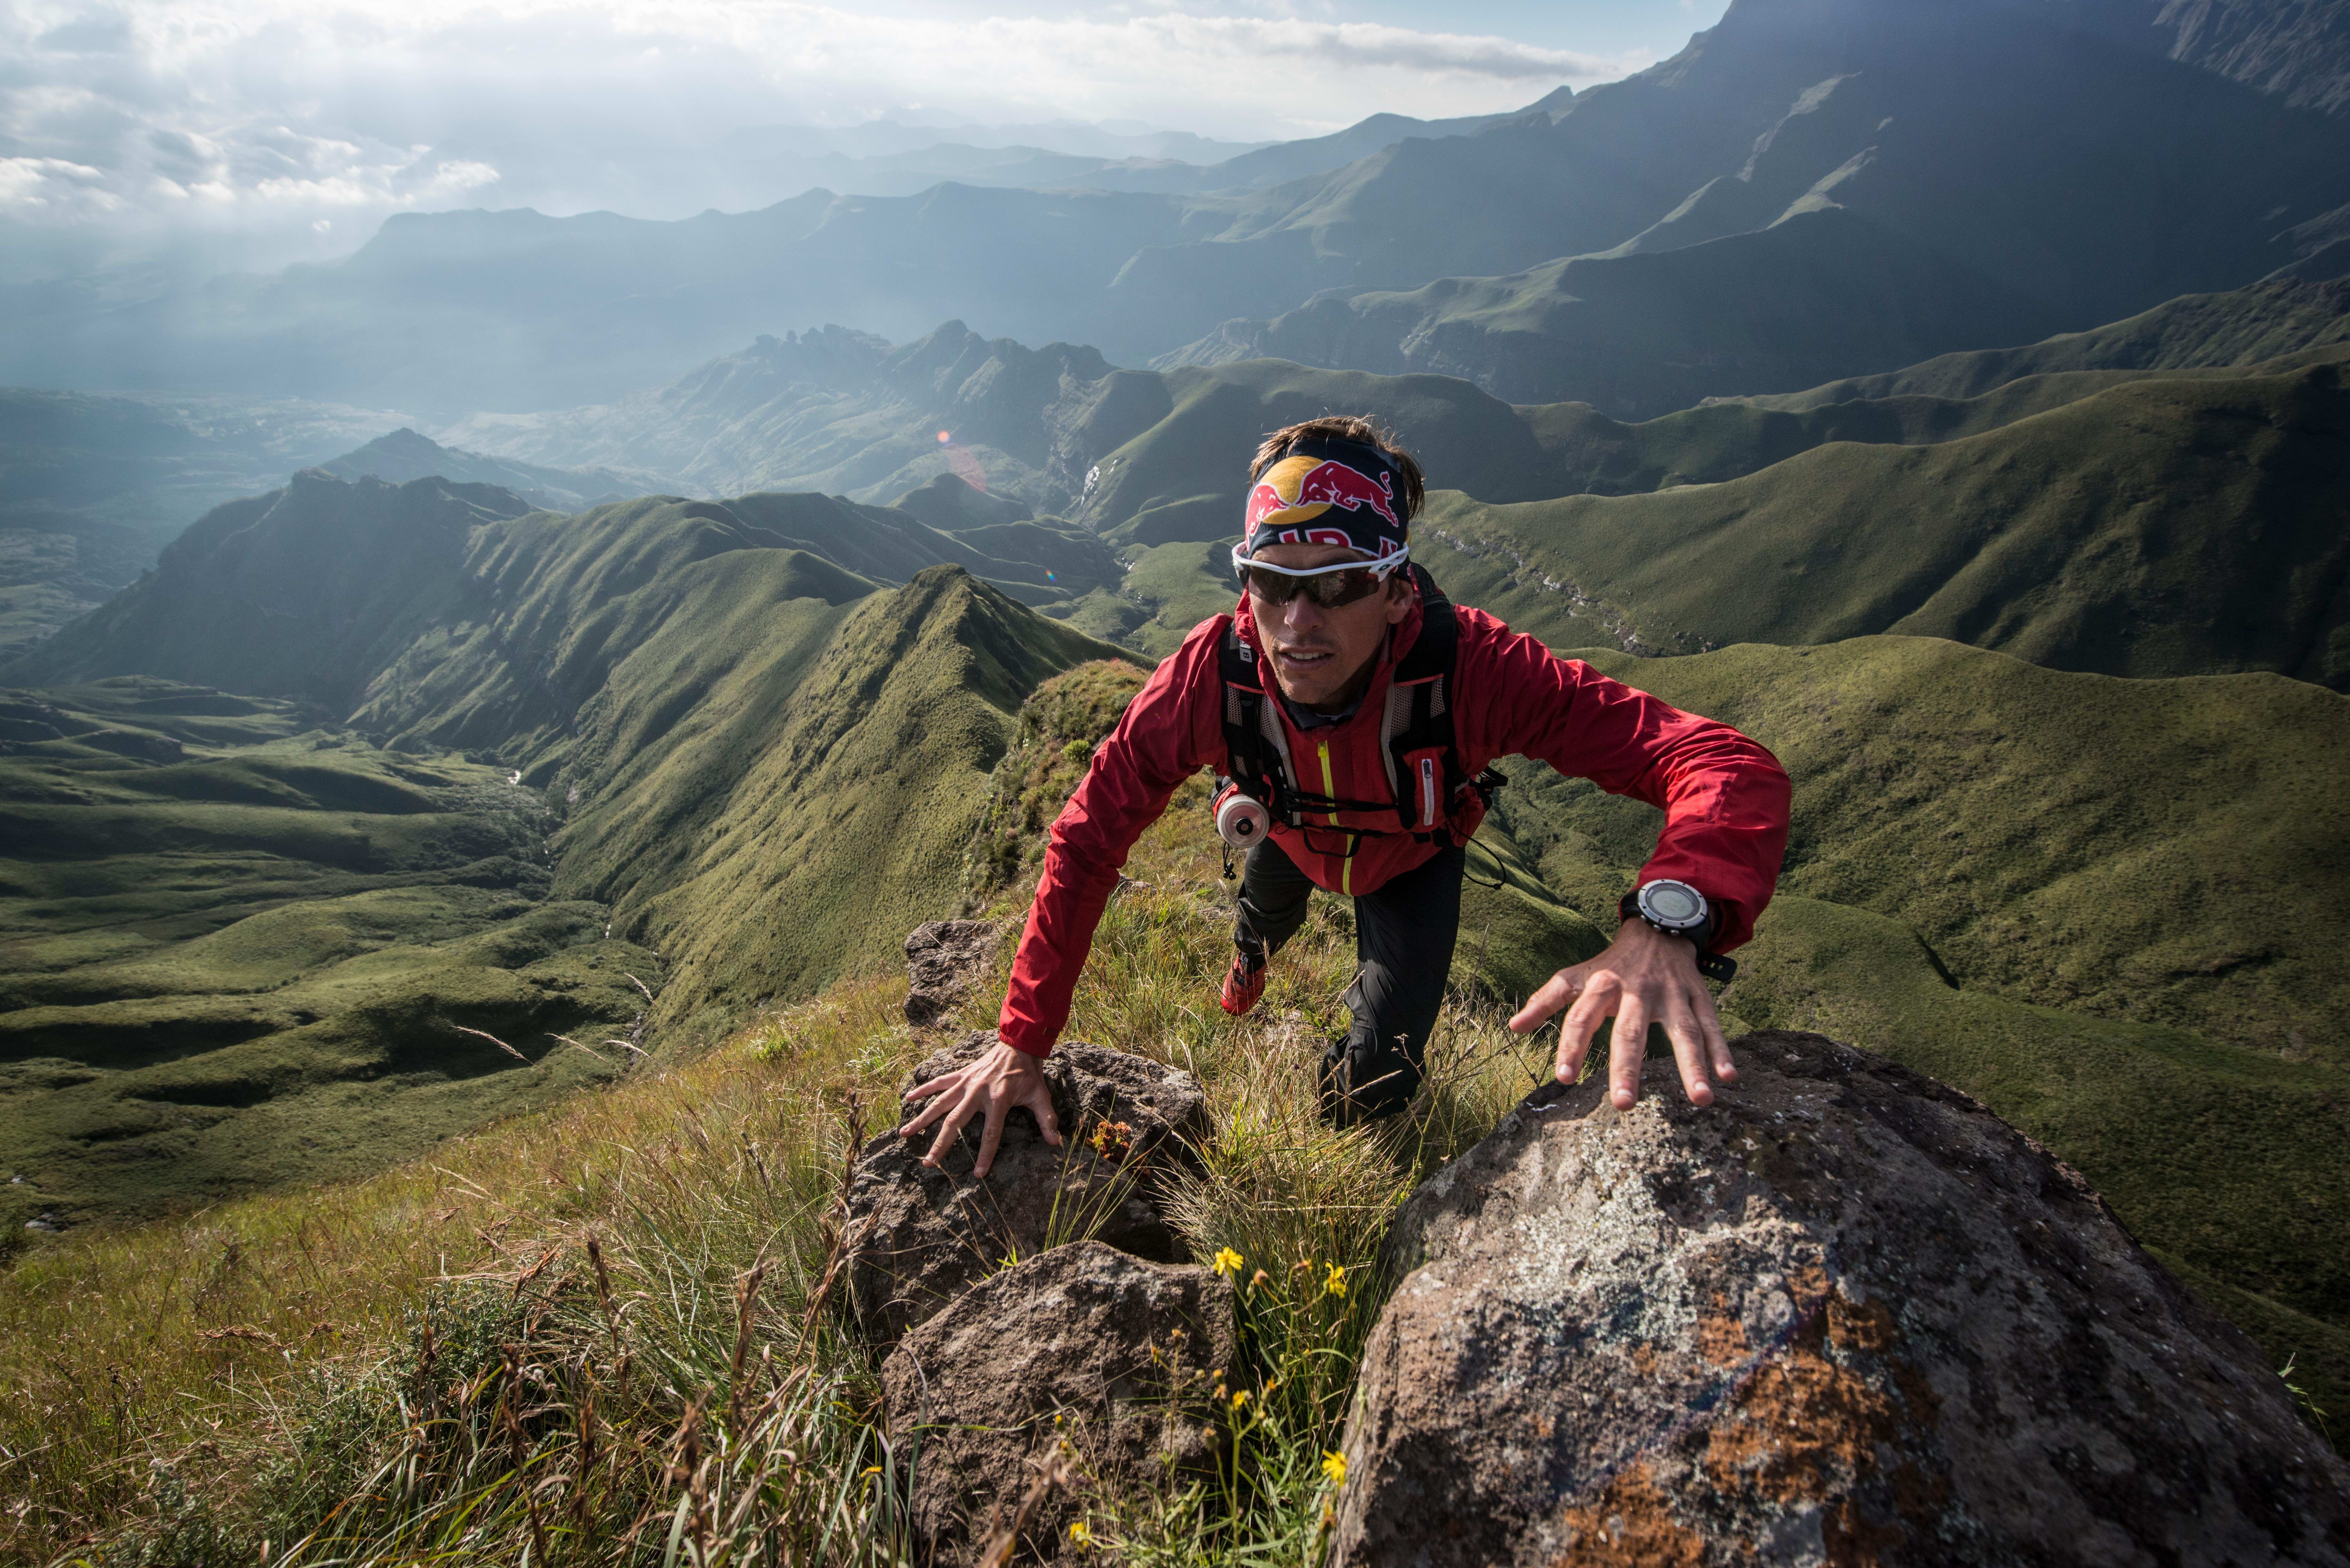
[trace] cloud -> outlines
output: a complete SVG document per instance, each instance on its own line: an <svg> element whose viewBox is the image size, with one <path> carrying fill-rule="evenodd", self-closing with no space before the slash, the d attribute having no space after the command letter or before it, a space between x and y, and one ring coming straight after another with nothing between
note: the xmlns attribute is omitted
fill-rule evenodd
<svg viewBox="0 0 2350 1568"><path fill-rule="evenodd" d="M851 124L889 113L930 123L1136 119L1247 140L1320 133L1384 109L1430 118L1516 108L1562 81L1584 86L1636 69L1646 57L1604 57L1486 36L1267 15L1181 12L998 16L975 0L908 0L921 15L781 0L14 0L0 10L0 215L47 225L276 224L313 247L327 232L344 244L385 212L484 202L570 212L601 204L650 216L775 200L798 189L761 188L757 170L718 177L704 151L760 127ZM1227 12L1282 0L1228 0Z"/></svg>

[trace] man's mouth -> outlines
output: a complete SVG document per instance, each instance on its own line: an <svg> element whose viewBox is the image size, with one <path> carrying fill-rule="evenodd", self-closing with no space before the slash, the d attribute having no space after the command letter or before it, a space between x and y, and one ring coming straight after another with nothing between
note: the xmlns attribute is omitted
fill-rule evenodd
<svg viewBox="0 0 2350 1568"><path fill-rule="evenodd" d="M1275 648L1275 657L1284 663L1302 669L1315 668L1336 657L1334 650L1299 648Z"/></svg>

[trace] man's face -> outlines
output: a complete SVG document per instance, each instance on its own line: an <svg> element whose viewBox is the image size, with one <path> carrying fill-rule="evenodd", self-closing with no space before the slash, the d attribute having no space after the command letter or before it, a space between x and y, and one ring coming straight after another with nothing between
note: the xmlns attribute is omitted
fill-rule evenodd
<svg viewBox="0 0 2350 1568"><path fill-rule="evenodd" d="M1335 710L1357 696L1388 630L1408 615L1410 601L1398 573L1374 592L1349 604L1325 609L1302 592L1279 605L1252 593L1252 611L1264 652L1270 659L1279 688L1291 701L1305 708ZM1275 545L1258 550L1255 559L1268 565L1305 569L1365 557L1344 545Z"/></svg>

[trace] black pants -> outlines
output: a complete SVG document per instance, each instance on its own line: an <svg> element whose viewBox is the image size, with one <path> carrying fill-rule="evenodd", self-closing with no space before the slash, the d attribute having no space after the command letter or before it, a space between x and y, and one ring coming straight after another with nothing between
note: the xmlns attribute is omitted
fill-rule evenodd
<svg viewBox="0 0 2350 1568"><path fill-rule="evenodd" d="M1322 1073L1325 1112L1341 1126L1393 1114L1403 1109L1421 1083L1425 1048L1440 1011L1458 933L1464 854L1454 846L1355 900L1358 973L1344 997L1354 1017L1349 1035L1329 1045ZM1267 838L1253 847L1246 861L1232 937L1240 950L1270 957L1297 931L1306 915L1313 885L1280 846Z"/></svg>

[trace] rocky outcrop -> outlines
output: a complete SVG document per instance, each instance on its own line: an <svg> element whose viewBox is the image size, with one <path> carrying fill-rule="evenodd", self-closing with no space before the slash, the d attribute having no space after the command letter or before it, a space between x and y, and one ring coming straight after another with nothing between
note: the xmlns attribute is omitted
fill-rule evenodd
<svg viewBox="0 0 2350 1568"><path fill-rule="evenodd" d="M1642 1563L2342 1563L2350 1561L2350 1469L2320 1440L2249 1340L2194 1301L2137 1247L2081 1177L1970 1100L1892 1064L1816 1036L1772 1033L1740 1041L1741 1083L1702 1111L1680 1098L1670 1063L1649 1063L1637 1109L1614 1111L1602 1079L1540 1091L1407 1202L1391 1233L1387 1262L1400 1282L1366 1350L1332 1561L1347 1564Z"/></svg>
<svg viewBox="0 0 2350 1568"><path fill-rule="evenodd" d="M889 1132L867 1144L851 1176L847 1268L851 1310L868 1336L889 1345L1009 1260L1025 1259L1066 1241L1092 1238L1142 1259L1178 1262L1185 1250L1159 1207L1159 1182L1170 1170L1191 1163L1208 1127L1205 1098L1191 1075L1138 1056L1081 1043L1064 1042L1044 1065L1065 1144L1046 1145L1029 1111L1011 1111L993 1166L984 1182L971 1177L983 1127L975 1117L936 1169L920 1164L931 1135L905 1139ZM920 1085L978 1057L995 1043L993 1033L980 1033L921 1063L913 1077Z"/></svg>
<svg viewBox="0 0 2350 1568"><path fill-rule="evenodd" d="M913 930L903 944L909 961L910 992L903 1007L908 1020L919 1027L929 1027L966 998L976 982L985 975L1001 936L1001 927L993 921L954 919L924 922Z"/></svg>
<svg viewBox="0 0 2350 1568"><path fill-rule="evenodd" d="M1056 1247L990 1276L908 1334L883 1365L882 1382L891 1437L899 1446L919 1434L920 1447L909 1502L921 1551L934 1563L961 1562L964 1549L1012 1530L1025 1558L1054 1559L1091 1487L1211 1467L1221 1449L1211 1401L1235 1356L1235 1317L1231 1285L1209 1269L1147 1263L1095 1241Z"/></svg>

